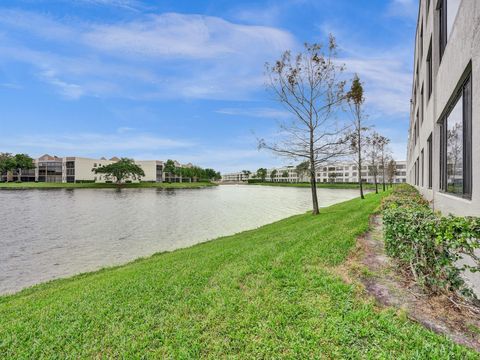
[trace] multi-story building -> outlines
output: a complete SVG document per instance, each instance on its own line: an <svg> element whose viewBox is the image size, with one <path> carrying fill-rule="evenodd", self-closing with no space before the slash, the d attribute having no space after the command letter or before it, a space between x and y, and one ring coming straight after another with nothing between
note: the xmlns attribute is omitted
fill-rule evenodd
<svg viewBox="0 0 480 360"><path fill-rule="evenodd" d="M95 174L93 169L116 162L120 159L114 156L110 159L103 158L97 159L78 157L61 157L46 155L34 160L35 168L30 170L22 170L21 175L14 171L8 174L3 173L0 180L18 181L57 182L71 183L78 182L105 182L110 180L102 174ZM182 181L181 176L170 174L164 172L164 162L156 160L139 160L134 162L141 167L145 174L141 179L144 182L178 182ZM183 165L175 161L175 167L192 167L192 164Z"/></svg>
<svg viewBox="0 0 480 360"><path fill-rule="evenodd" d="M222 182L231 183L245 182L249 180L248 179L252 178L251 174L247 172L236 172L232 173L222 174Z"/></svg>
<svg viewBox="0 0 480 360"><path fill-rule="evenodd" d="M316 182L354 183L358 182L358 172L357 165L353 162L341 162L332 164L318 168L316 174ZM267 169L266 181L277 182L287 182L292 183L305 182L309 182L310 179L308 171L299 174L295 166L288 166L284 167ZM257 179L255 171L248 175L242 172L237 173L226 174L222 175L222 182L245 182L250 179ZM396 171L393 180L394 183L402 183L406 182L407 175L406 168L406 161L396 161ZM362 165L362 181L369 183L374 183L374 178L372 169L366 165ZM377 181L381 183L382 175L382 171L377 169Z"/></svg>
<svg viewBox="0 0 480 360"><path fill-rule="evenodd" d="M480 215L480 99L478 95L480 91L480 0L420 0L415 45L414 67L407 163L408 182L416 186L425 197L432 202L434 208L443 212L461 215Z"/></svg>

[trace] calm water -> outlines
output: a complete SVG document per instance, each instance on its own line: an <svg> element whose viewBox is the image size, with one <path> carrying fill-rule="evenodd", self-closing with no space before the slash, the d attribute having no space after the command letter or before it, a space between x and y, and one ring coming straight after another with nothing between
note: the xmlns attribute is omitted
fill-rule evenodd
<svg viewBox="0 0 480 360"><path fill-rule="evenodd" d="M37 283L122 263L157 252L177 249L224 235L232 234L257 227L289 216L307 211L310 207L310 189L296 188L227 185L204 189L186 190L139 189L73 189L43 190L12 190L0 191L0 294L13 292ZM319 189L320 205L325 206L356 197L359 191Z"/></svg>

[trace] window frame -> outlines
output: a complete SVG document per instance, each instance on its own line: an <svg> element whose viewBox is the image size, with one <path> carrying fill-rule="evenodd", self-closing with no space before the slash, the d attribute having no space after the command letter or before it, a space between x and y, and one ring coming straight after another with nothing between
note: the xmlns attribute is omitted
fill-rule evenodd
<svg viewBox="0 0 480 360"><path fill-rule="evenodd" d="M432 39L431 37L429 44L429 49L428 49L426 61L427 65L427 84L428 88L427 97L427 103L430 99L433 91L433 68L432 47Z"/></svg>
<svg viewBox="0 0 480 360"><path fill-rule="evenodd" d="M428 188L432 190L433 184L433 148L432 137L432 133L431 133L427 140L428 160Z"/></svg>
<svg viewBox="0 0 480 360"><path fill-rule="evenodd" d="M473 98L472 89L472 81L471 62L459 82L439 120L440 144L440 177L439 190L443 193L467 199L472 199L472 104ZM452 111L457 104L462 97L462 111L463 141L462 145L463 167L462 171L463 191L459 194L448 192L447 155L447 131L448 127L447 120Z"/></svg>

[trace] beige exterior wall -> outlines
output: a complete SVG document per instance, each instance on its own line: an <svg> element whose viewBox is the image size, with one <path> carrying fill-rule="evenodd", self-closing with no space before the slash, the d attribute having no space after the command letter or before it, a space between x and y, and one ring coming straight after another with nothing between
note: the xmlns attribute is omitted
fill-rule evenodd
<svg viewBox="0 0 480 360"><path fill-rule="evenodd" d="M416 186L419 190L432 204L434 208L446 214L450 213L461 215L480 216L480 55L480 0L461 0L452 28L449 34L444 53L440 62L439 49L439 14L437 8L438 0L430 0L430 6L427 10L427 0L420 0L415 49L415 68L418 63L418 77L415 69L412 90L412 105L411 109L407 164L408 183ZM471 63L472 99L472 190L471 199L467 199L457 196L445 193L440 190L440 128L439 121L450 103L465 72L468 68ZM426 59L430 42L432 38L433 78L432 94L429 100L427 94L427 66ZM432 188L428 187L428 147L427 140L431 134L433 142L432 161ZM415 142L414 129L417 111L422 115L422 100L424 105L423 120L420 124L417 140ZM418 185L415 180L416 174L415 163L420 158L419 178ZM424 87L424 99L420 98L422 83ZM421 164L421 155L423 149L425 159ZM420 36L422 24L423 26L423 43Z"/></svg>

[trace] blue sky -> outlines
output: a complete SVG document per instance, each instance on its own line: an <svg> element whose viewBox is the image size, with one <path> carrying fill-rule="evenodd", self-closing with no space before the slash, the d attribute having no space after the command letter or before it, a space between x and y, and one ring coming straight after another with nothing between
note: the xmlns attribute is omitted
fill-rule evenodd
<svg viewBox="0 0 480 360"><path fill-rule="evenodd" d="M339 55L350 73L357 72L365 83L369 121L380 132L391 138L396 159L405 159L406 153L414 35L418 5L416 0L348 0L194 1L170 0L152 1L128 0L3 0L0 5L0 151L24 152L37 156L47 153L63 156L126 156L145 159L175 159L217 169L223 172L284 164L286 160L256 149L256 137L272 137L277 128L277 122L286 119L288 115L265 90L264 62L276 60L285 49L299 50L304 42L325 42L329 33L334 33L341 49Z"/></svg>

